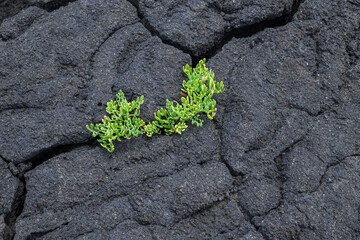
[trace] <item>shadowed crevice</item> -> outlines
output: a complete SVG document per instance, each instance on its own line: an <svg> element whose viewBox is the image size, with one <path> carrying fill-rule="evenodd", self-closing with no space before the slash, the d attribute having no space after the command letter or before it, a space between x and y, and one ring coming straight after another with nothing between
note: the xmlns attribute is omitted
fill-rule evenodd
<svg viewBox="0 0 360 240"><path fill-rule="evenodd" d="M240 210L244 217L247 222L251 224L258 233L260 233L260 234L263 238L267 240L266 236L260 231L260 229L255 223L253 219L254 216L250 216L252 215L244 209L241 205L239 201L237 201L237 206L239 210Z"/></svg>
<svg viewBox="0 0 360 240"><path fill-rule="evenodd" d="M176 48L186 54L189 54L192 58L192 55L190 51L183 47L179 44L161 36L161 34L154 28L151 25L139 10L139 1L135 0L127 0L136 8L137 12L137 15L140 20L140 24L141 22L145 28L150 32L152 36L155 36L159 38L164 44L172 46ZM194 62L192 62L192 65L194 65Z"/></svg>
<svg viewBox="0 0 360 240"><path fill-rule="evenodd" d="M70 2L74 2L78 0L53 0L55 1L50 1L45 3L41 1L36 1L33 3L32 4L30 0L30 2L32 6L35 6L43 9L49 12L51 12L60 8L60 7L67 6Z"/></svg>
<svg viewBox="0 0 360 240"><path fill-rule="evenodd" d="M170 45L190 55L192 59L192 67L196 67L196 65L202 58L211 59L215 55L222 50L223 46L229 42L234 38L244 38L249 37L262 31L267 28L274 28L283 26L292 21L293 17L299 9L300 5L304 0L294 0L291 11L288 14L284 8L284 13L280 17L272 19L268 19L251 25L239 28L234 29L225 33L221 40L216 43L204 53L199 55L194 55L190 50L183 46L167 38L162 36L157 30L153 28L149 22L139 10L139 1L135 0L128 0L137 10L138 16L141 20L141 22L148 31L154 36L159 37L164 44Z"/></svg>
<svg viewBox="0 0 360 240"><path fill-rule="evenodd" d="M219 43L215 44L212 48L208 49L205 53L199 56L195 56L191 55L192 59L193 65L195 64L203 58L210 59L222 50L223 46L230 42L234 38L247 38L265 30L267 28L275 28L283 26L287 24L292 21L293 17L297 12L301 3L305 0L294 0L292 7L292 10L287 14L284 8L283 15L277 18L264 20L245 27L236 28L228 32L226 32Z"/></svg>
<svg viewBox="0 0 360 240"><path fill-rule="evenodd" d="M69 224L69 222L68 222L61 224L62 225L56 227L56 228L51 229L41 232L36 232L30 233L26 238L25 236L25 240L33 240L38 239L46 235L47 234L52 232L55 231L63 226L65 226Z"/></svg>
<svg viewBox="0 0 360 240"><path fill-rule="evenodd" d="M16 232L15 226L17 217L21 214L24 207L24 205L26 197L26 184L25 179L23 175L17 177L18 181L18 185L14 196L14 199L11 205L11 210L7 215L6 213L5 218L4 220L7 227L7 229L4 234L3 238L5 239L3 240L10 240L14 239Z"/></svg>
<svg viewBox="0 0 360 240"><path fill-rule="evenodd" d="M28 171L32 170L43 163L50 159L55 157L61 154L69 152L77 148L84 146L92 146L96 143L96 139L91 139L87 141L82 143L67 144L61 145L57 145L44 149L41 150L32 157L27 160L16 165L16 166L19 170L21 173L25 173Z"/></svg>
<svg viewBox="0 0 360 240"><path fill-rule="evenodd" d="M0 26L2 23L4 19L14 16L22 10L28 7L28 5L27 0L0 0Z"/></svg>
<svg viewBox="0 0 360 240"><path fill-rule="evenodd" d="M11 206L11 210L5 217L5 223L7 227L8 227L3 236L4 240L13 240L16 233L16 229L15 227L17 218L22 213L24 206L27 192L25 179L24 174L28 171L33 169L50 159L64 153L71 151L75 149L83 146L87 146L91 147L96 144L96 139L92 139L88 141L83 143L54 146L50 148L41 151L33 157L24 162L20 163L13 167L18 171L16 172L12 171L9 165L9 169L18 180L18 186ZM25 239L37 239L37 237L41 236L41 233L35 233ZM9 161L3 160L7 162Z"/></svg>

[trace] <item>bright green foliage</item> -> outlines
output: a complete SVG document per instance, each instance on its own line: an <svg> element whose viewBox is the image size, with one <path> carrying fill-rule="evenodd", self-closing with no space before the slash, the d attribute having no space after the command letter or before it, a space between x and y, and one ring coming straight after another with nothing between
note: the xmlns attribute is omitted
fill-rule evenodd
<svg viewBox="0 0 360 240"><path fill-rule="evenodd" d="M98 142L105 148L111 153L114 149L113 141L116 139L121 142L121 136L128 139L132 136L137 136L144 133L149 137L155 134L159 134L164 130L165 134L169 135L173 133L181 134L188 126L186 122L191 120L191 123L202 127L203 121L200 117L200 113L205 113L210 120L214 118L216 111L216 101L212 98L214 93L222 93L224 90L223 82L214 82L214 74L205 67L205 58L197 64L196 69L192 69L189 65L184 66L184 71L189 80L183 82L183 90L185 97L181 97L181 104L167 100L166 105L166 109L162 108L154 114L156 119L146 125L142 119L138 118L140 111L140 106L143 102L143 95L135 101L128 103L122 91L117 94L117 100L108 102L106 111L112 116L110 118L105 116L101 124L86 126L88 130L92 132L93 137L99 136Z"/></svg>
<svg viewBox="0 0 360 240"><path fill-rule="evenodd" d="M209 119L213 119L216 112L216 101L212 98L214 93L220 93L224 91L224 87L223 82L216 83L214 80L214 74L205 67L205 58L197 64L196 69L192 69L189 65L184 66L184 71L190 81L183 81L183 87L182 91L188 96L181 98L182 105L178 103L174 106L173 102L167 101L166 106L166 110L162 108L155 115L155 121L151 123L164 130L167 135L174 133L180 134L187 128L186 121L191 120L191 123L202 127L203 120L199 119L199 113L206 113Z"/></svg>
<svg viewBox="0 0 360 240"><path fill-rule="evenodd" d="M93 137L99 136L98 142L105 148L110 152L114 152L114 148L113 141L116 140L121 141L121 137L128 139L132 136L138 136L139 134L143 134L143 129L146 123L141 119L137 117L140 115L140 105L144 103L143 96L137 98L136 101L129 102L128 103L121 89L117 95L117 101L110 100L107 104L106 112L111 115L110 119L107 115L102 119L102 123L94 125L92 124L86 126L89 131L92 132Z"/></svg>
<svg viewBox="0 0 360 240"><path fill-rule="evenodd" d="M144 131L148 137L152 137L153 134L160 134L160 128L157 127L154 121L152 122L151 122L144 126Z"/></svg>

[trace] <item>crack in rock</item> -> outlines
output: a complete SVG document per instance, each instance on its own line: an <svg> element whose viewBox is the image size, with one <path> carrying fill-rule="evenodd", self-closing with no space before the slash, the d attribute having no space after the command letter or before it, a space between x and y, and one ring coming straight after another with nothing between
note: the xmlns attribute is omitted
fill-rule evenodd
<svg viewBox="0 0 360 240"><path fill-rule="evenodd" d="M85 68L92 72L94 67L103 68L108 63L118 75L125 75L121 80L115 80L111 84L109 94L113 93L123 85L129 84L122 80L127 77L133 80L135 76L140 76L141 80L155 82L155 94L160 95L157 88L160 84L165 84L162 78L157 82L147 76L151 76L159 70L170 64L171 61L158 61L169 54L165 51L164 54L154 54L153 51L157 46L170 45L186 53L191 53L192 63L194 66L201 57L211 58L216 66L216 59L212 57L220 51L230 55L228 59L235 59L241 63L245 56L251 59L265 51L269 51L270 57L264 60L277 63L290 62L289 64L274 73L272 66L259 64L258 72L249 71L249 75L254 73L259 74L247 81L247 79L239 79L233 76L242 76L241 71L235 71L236 68L246 69L256 65L255 62L250 60L248 65L235 65L231 61L222 61L226 69L232 69L228 72L228 78L233 77L234 98L228 96L219 99L226 99L225 103L230 103L225 107L220 105L219 111L222 117L216 120L214 126L205 134L204 139L214 139L215 144L209 144L209 141L196 139L198 133L194 132L181 138L186 141L178 141L169 146L167 150L158 150L157 146L163 147L169 139L156 143L157 137L142 142L141 138L135 140L140 142L122 142L118 155L96 155L99 149L94 149L92 145L95 144L96 138L86 142L76 141L70 144L49 144L50 147L42 147L33 156L25 157L22 163L11 162L13 157L6 156L8 159L4 159L10 172L20 181L19 185L13 185L16 189L15 197L11 201L11 212L4 219L9 230L6 232L6 240L14 238L15 234L28 239L43 238L66 234L66 236L83 236L83 239L94 235L91 235L94 232L98 237L101 232L106 234L113 230L116 233L128 231L131 234L131 226L143 226L144 232L156 240L157 234L154 227L164 227L162 230L167 235L171 230L165 227L175 227L174 225L186 220L190 222L214 208L217 212L213 214L224 214L215 208L230 199L229 198L237 194L240 188L245 188L249 196L239 196L242 200L236 201L241 213L245 216L247 222L252 225L257 232L262 235L262 239L274 239L270 237L274 233L274 238L285 238L290 235L302 237L299 232L294 233L298 226L305 229L310 222L313 214L309 214L307 208L319 207L316 203L309 202L304 207L292 206L290 209L286 208L283 205L293 204L299 196L307 195L323 189L321 186L326 182L329 171L346 158L341 158L357 151L342 153L340 148L351 146L354 148L359 145L349 142L357 138L349 134L358 125L350 125L350 130L345 131L339 128L344 125L349 126L352 122L345 120L328 128L316 129L316 123L312 129L314 133L313 138L307 138L307 133L296 131L291 139L287 134L293 129L299 129L307 118L315 122L322 119L313 119L321 115L324 119L334 119L337 121L341 117L329 115L323 113L333 113L333 107L343 100L333 99L334 105L331 104L315 109L313 112L305 107L315 101L308 101L301 105L301 102L281 105L282 102L276 101L274 104L258 109L253 115L247 113L255 109L255 104L243 104L236 94L250 84L253 88L245 89L244 96L254 94L254 98L247 101L252 103L260 98L257 106L263 106L268 98L262 98L260 94L274 93L275 96L277 92L272 92L270 85L279 86L280 97L287 97L293 88L292 83L287 78L291 78L293 74L288 74L287 67L292 67L300 73L308 73L317 80L316 76L321 71L321 63L327 61L317 56L309 69L297 63L304 63L308 56L320 55L319 42L315 42L315 48L308 50L309 55L302 55L301 52L306 51L306 47L300 46L302 42L299 41L299 56L291 52L281 52L286 46L291 46L288 49L297 48L297 42L294 45L284 45L284 48L279 47L284 42L287 43L286 32L279 35L279 32L294 28L292 24L284 28L269 31L272 35L263 42L256 39L253 47L250 39L241 39L240 44L231 46L229 43L226 47L223 47L234 38L246 38L258 34L266 28L277 28L292 21L293 17L298 12L300 5L303 1L294 0L290 13L284 11L282 15L273 19L269 18L244 27L239 27L227 32L219 41L220 43L206 49L204 53L196 54L190 48L181 46L172 39L164 37L155 27L152 27L148 18L143 16L137 0L127 0L136 7L141 24L138 21L135 11L130 5L135 20L131 24L143 25L140 26L144 31L141 32L142 35L145 31L147 35L143 38L157 39L146 44L147 51L136 53L139 58L129 60L127 66L121 62L117 56L110 59L115 61L104 61L103 66L96 61L106 55L112 55L112 50L119 51L118 45L111 45L110 42L125 38L123 34L118 32L121 29L116 26L109 27L107 31L98 36L83 59L79 59L79 63L86 62ZM60 220L49 227L44 227L41 224L48 221L42 209L58 211L56 217L72 218L84 210L87 213L80 219L77 226L66 220ZM306 166L308 163L313 163L308 155L325 152L327 148L330 154L341 152L339 160L328 164L324 161L318 165ZM241 156L248 161L250 170L236 172L226 159L234 157L235 160L239 158L235 155L243 150L244 156ZM118 225L114 224L119 219L115 215L100 227L91 229L94 222L101 221L114 212L124 219L121 212L129 205L129 211L123 214L130 217ZM289 129L281 130L283 126L276 124L278 110L292 112L296 121L292 121L292 118L285 118L284 123L288 123ZM125 203L116 205L118 197L126 196L127 199L134 196L134 192L138 198L136 208L125 200ZM91 201L95 205L99 202L114 201L108 209L110 214L101 215L100 213L105 207L89 206ZM84 148L84 153L91 150L89 155L81 156L81 161L76 159L79 154L77 151L74 154L66 154L87 144L89 148ZM289 32L289 35L292 37L289 42L307 36L305 33L299 37L290 35L300 31L301 20L293 24L296 25L294 32ZM237 135L229 142L225 134L230 135L238 130L240 125L245 129L252 129L245 133ZM234 126L223 129L231 120L245 119L247 116L249 121L260 124L248 125L246 121L235 122ZM304 192L298 185L293 188L299 192L294 191L289 181L308 182ZM28 109L26 106L5 105L6 108L3 111L18 110L19 111ZM100 217L92 222L86 222L88 228L79 231L83 221L91 219L91 213ZM68 62L60 63L60 67L69 68L70 73L77 65L69 60ZM335 93L331 86L319 82L319 88L325 92ZM226 186L217 189L220 184L218 175L226 173ZM243 42L247 43L247 49L254 49L254 55L242 53ZM324 147L319 150L314 150L317 146L316 144L310 145L319 139L325 142ZM340 141L351 139L340 145L341 147L331 149L340 134ZM223 173L217 173L219 167L211 169L206 168L207 164L214 165L226 165L221 168ZM167 213L176 215L171 220L171 225L168 216L161 215L166 208L169 210ZM174 63L163 75L169 78L171 68L176 68L179 62ZM60 157L49 162L44 167L36 168L53 158L65 153L65 158ZM136 69L133 74L128 75L118 72L119 64L126 73ZM215 227L216 221L204 222L207 228ZM348 55L353 58L350 63L351 66L356 67L356 59L350 53ZM227 145L236 146L228 152L229 156L224 155L228 153L224 147ZM316 176L313 178L306 175L306 171L314 171ZM212 130L220 131L220 139L214 137ZM136 94L141 91L130 85L129 89ZM148 75L142 75L149 68L156 69ZM300 160L306 158L311 161L304 161L306 164L296 165ZM282 223L291 223L289 228L281 228ZM256 220L266 218L267 221L263 225ZM298 222L298 218L291 218L294 216L300 216L305 222ZM72 205L73 201L80 205L72 212L74 205ZM291 79L299 83L300 89L303 82L297 81L302 77L299 75L299 79ZM199 152L199 146L207 146L203 152ZM183 53L177 51L173 55L177 58ZM302 148L309 152L307 155L297 149ZM9 123L15 117L9 112ZM7 79L6 73L0 73L0 77ZM215 232L220 235L228 230L221 229L221 231ZM91 167L86 166L94 155ZM159 213L159 220L150 219ZM267 79L267 74L275 74L272 76L274 79ZM232 112L239 111L241 114L231 116ZM14 42L1 43L9 47ZM290 90L282 92L284 84ZM268 229L263 231L263 226L275 229L272 231ZM118 33L120 39L110 38ZM267 120L270 124L265 126L260 125ZM325 134L338 127L339 129L327 135ZM27 195L26 209L23 211L26 195ZM192 172L188 169L206 169ZM137 219L137 214L143 214L143 218ZM280 40L270 41L278 35ZM106 78L100 70L98 76ZM222 12L215 6L217 15ZM120 53L123 55L131 55L126 51ZM224 119L224 112L231 117ZM304 90L304 96L312 95ZM190 158L202 161L190 162ZM206 189L211 185L214 186L211 191ZM181 232L185 228L184 225L179 226ZM25 111L23 118L30 116ZM335 204L334 211L340 211ZM38 218L39 223L34 223L34 219ZM176 81L168 81L171 86ZM269 114L261 115L269 109ZM35 112L34 119L38 119L38 115ZM62 188L62 196L57 189ZM134 35L129 34L128 38L134 38ZM145 145L147 149L140 154ZM322 211L314 209L315 214ZM294 56L295 64L290 61ZM94 21L94 26L98 26L98 22ZM157 65L148 65L156 61ZM110 222L115 227L108 227ZM350 112L354 107L344 111ZM271 141L277 137L280 138L276 141ZM256 59L257 63L264 59ZM253 177L252 182L246 180ZM129 48L133 50L134 43ZM352 120L356 121L358 117L356 116ZM291 172L294 169L300 173ZM26 173L26 183L23 175ZM195 177L189 178L190 173ZM259 71L267 68L268 71ZM68 228L73 231L69 234ZM72 2L72 1L59 1L59 2ZM270 49L276 45L278 48ZM289 58L283 58L283 56L290 56ZM18 230L16 234L15 223ZM359 157L358 154L350 155ZM280 79L277 83L274 79ZM234 85L239 84L238 89ZM150 87L146 87L150 93ZM301 115L305 118L297 118ZM118 213L112 210L118 209ZM6 170L10 177L12 175ZM92 190L100 189L98 192ZM274 52L281 52L277 55ZM313 47L312 40L310 46ZM127 68L130 64L132 68ZM99 86L94 84L94 88ZM156 144L151 145L151 141ZM308 150L315 146L313 150ZM334 210L329 208L329 212ZM206 155L207 152L214 150ZM311 23L304 28L309 27ZM226 48L230 50L225 52ZM138 64L140 61L143 65ZM41 189L42 192L36 190ZM267 82L269 85L264 85Z"/></svg>
<svg viewBox="0 0 360 240"><path fill-rule="evenodd" d="M11 205L11 210L5 217L5 223L8 227L9 228L9 232L7 233L5 232L4 240L12 240L14 237L16 233L15 225L17 217L21 214L22 210L23 210L26 197L26 184L25 180L23 176L19 177L17 177L19 181L14 197L14 199Z"/></svg>
<svg viewBox="0 0 360 240"><path fill-rule="evenodd" d="M28 0L30 6L35 6L43 9L49 12L51 12L60 8L61 7L67 6L69 3L77 1L78 0Z"/></svg>
<svg viewBox="0 0 360 240"><path fill-rule="evenodd" d="M137 0L126 0L128 1L136 8L138 17L140 19L140 23L150 32L152 36L155 36L159 38L163 44L169 45L174 47L186 54L188 54L193 58L190 52L191 51L189 51L181 46L181 45L171 41L171 40L164 39L156 29L152 27L140 11L139 8L138 2L135 1ZM194 61L192 61L193 66L194 65Z"/></svg>
<svg viewBox="0 0 360 240"><path fill-rule="evenodd" d="M326 176L328 172L331 168L335 167L343 162L346 158L353 157L360 157L360 155L358 154L354 154L352 155L346 156L339 160L333 163L327 165L325 170L323 174L321 176L319 183L315 188L310 191L306 192L309 194L311 194L317 192L321 186L322 186Z"/></svg>
<svg viewBox="0 0 360 240"><path fill-rule="evenodd" d="M14 198L13 202L11 206L11 210L5 217L5 223L9 228L11 232L5 232L4 240L9 240L13 239L16 233L15 225L17 219L23 211L27 193L26 185L26 181L24 175L28 171L32 170L37 166L54 157L63 153L68 152L76 148L78 148L84 145L90 145L95 142L93 139L85 143L75 144L59 146L49 149L41 151L39 154L28 160L15 166L12 162L6 161L3 157L0 156L6 162L8 162L9 169L12 173L19 181L19 182ZM54 231L58 228L52 230L41 233L31 233L27 239L32 239L40 237L52 231Z"/></svg>
<svg viewBox="0 0 360 240"><path fill-rule="evenodd" d="M254 221L254 216L250 216L252 215L246 211L241 205L239 201L237 201L237 205L239 209L245 217L245 218L248 222L249 223L253 226L256 231L261 234L261 236L265 239L267 239L265 235L261 232L259 227L258 227Z"/></svg>
<svg viewBox="0 0 360 240"><path fill-rule="evenodd" d="M201 54L195 53L187 47L183 46L178 43L173 39L163 35L156 28L151 25L149 21L140 10L140 1L134 0L128 0L137 10L138 16L141 20L141 23L150 31L153 36L157 36L161 39L163 43L170 45L184 52L189 54L192 58L192 64L194 68L200 59L204 59L202 58L210 59L219 52L220 52L223 47L234 38L246 38L254 35L262 31L267 28L274 28L284 26L292 21L293 17L297 12L301 3L305 0L294 0L290 10L288 13L284 8L283 14L279 17L271 19L266 19L246 26L235 28L229 31L225 31L223 35L220 40L213 44L213 46L201 52ZM219 12L220 10L214 4L210 4L210 7L215 8Z"/></svg>
<svg viewBox="0 0 360 240"><path fill-rule="evenodd" d="M25 238L25 239L30 240L37 239L42 237L49 233L53 232L60 228L69 224L69 222L66 222L62 224L61 225L51 229L40 232L35 232L31 233L26 237Z"/></svg>
<svg viewBox="0 0 360 240"><path fill-rule="evenodd" d="M31 158L16 165L19 170L21 173L25 173L33 169L42 164L48 160L53 158L61 154L68 152L86 145L91 147L92 146L96 143L96 139L91 139L87 141L88 142L71 144L53 146L47 149L43 149L41 150Z"/></svg>

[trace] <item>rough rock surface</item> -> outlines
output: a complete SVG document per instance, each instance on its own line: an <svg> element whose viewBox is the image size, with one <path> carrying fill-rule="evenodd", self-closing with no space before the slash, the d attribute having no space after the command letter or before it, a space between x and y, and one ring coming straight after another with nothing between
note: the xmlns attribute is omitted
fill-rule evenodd
<svg viewBox="0 0 360 240"><path fill-rule="evenodd" d="M26 9L4 20L0 29L0 239L15 239L241 239L245 240L292 239L360 239L360 18L360 1L314 0L231 1L199 0L188 1L116 0L38 1L32 0ZM217 80L225 82L225 92L215 97L218 103L218 112L213 121L206 120L202 129L191 125L182 135L170 136L141 137L117 143L112 154L100 147L85 128L86 124L99 121L104 116L106 104L121 88L129 100L145 95L141 117L151 121L154 111L165 105L165 99L178 100L184 75L181 68L186 64L194 65L202 57L208 57L207 66L213 70ZM18 12L14 6L9 12Z"/></svg>
<svg viewBox="0 0 360 240"><path fill-rule="evenodd" d="M11 227L9 226L9 222L15 217L13 214L14 210L13 210L17 196L16 195L19 189L18 188L21 183L18 178L14 177L10 170L7 163L0 158L0 175L1 179L0 186L0 233L2 237L6 238L10 238L13 234Z"/></svg>
<svg viewBox="0 0 360 240"><path fill-rule="evenodd" d="M27 1L30 6L34 6L42 8L47 10L48 11L56 10L57 9L62 6L66 6L69 2L72 2L76 0L29 0Z"/></svg>
<svg viewBox="0 0 360 240"><path fill-rule="evenodd" d="M207 0L186 0L178 1L174 0L166 1L140 0L139 1L133 0L134 3L139 6L139 13L144 16L146 23L152 29L163 39L197 56L203 54L220 42L227 32L228 33L236 29L241 33L243 28L262 22L283 18L291 13L293 3L291 0L273 0L269 1L263 0L251 1Z"/></svg>
<svg viewBox="0 0 360 240"><path fill-rule="evenodd" d="M3 20L14 15L15 15L24 8L25 8L29 5L28 4L27 0L0 0L0 24L1 24Z"/></svg>

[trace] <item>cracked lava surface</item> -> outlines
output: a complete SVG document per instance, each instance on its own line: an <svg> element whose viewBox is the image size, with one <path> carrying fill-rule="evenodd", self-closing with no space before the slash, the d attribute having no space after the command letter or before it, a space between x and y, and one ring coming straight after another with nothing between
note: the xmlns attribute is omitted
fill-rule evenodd
<svg viewBox="0 0 360 240"><path fill-rule="evenodd" d="M184 0L180 1L126 0L95 1L91 0L61 1L30 0L10 4L4 0L0 18L0 237L6 240L15 239L188 239L299 240L360 239L360 1L284 0L229 1L225 0ZM218 112L213 121L206 121L202 129L192 126L181 135L171 136L140 137L118 143L113 154L100 147L85 128L86 124L99 121L105 113L105 105L121 88L129 100L144 94L146 100L142 107L142 119L151 120L153 112L165 105L165 99L178 99L184 75L181 67L187 64L194 65L202 58L207 58L207 65L215 74L216 80L225 82L225 93L216 96Z"/></svg>

